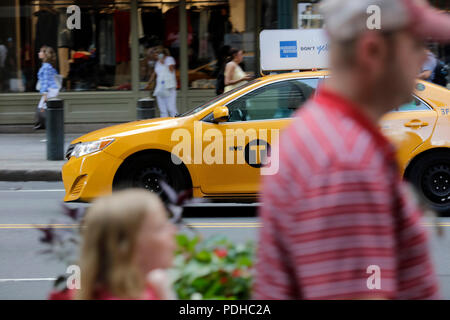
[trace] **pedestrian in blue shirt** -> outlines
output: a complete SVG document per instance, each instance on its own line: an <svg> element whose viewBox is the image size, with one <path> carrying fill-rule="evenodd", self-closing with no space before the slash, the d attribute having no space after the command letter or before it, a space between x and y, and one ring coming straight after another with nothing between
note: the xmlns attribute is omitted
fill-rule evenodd
<svg viewBox="0 0 450 320"><path fill-rule="evenodd" d="M54 97L58 96L61 85L59 82L59 77L58 73L55 68L56 60L56 55L54 49L50 47L46 46L42 46L38 54L40 60L42 60L42 65L38 72L38 82L36 88L42 95L36 113L36 121L34 129L45 129L45 113L47 100Z"/></svg>
<svg viewBox="0 0 450 320"><path fill-rule="evenodd" d="M438 61L435 55L428 49L426 49L427 53L427 58L422 68L422 72L419 75L419 79L431 82L433 82L435 77L435 70L438 64Z"/></svg>

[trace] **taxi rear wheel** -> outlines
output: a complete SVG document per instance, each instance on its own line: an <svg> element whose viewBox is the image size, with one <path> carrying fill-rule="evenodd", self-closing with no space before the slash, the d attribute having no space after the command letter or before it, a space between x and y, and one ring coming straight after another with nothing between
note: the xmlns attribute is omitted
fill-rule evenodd
<svg viewBox="0 0 450 320"><path fill-rule="evenodd" d="M139 188L146 189L159 195L163 192L159 182L164 181L177 191L185 190L191 188L191 183L185 168L180 165L173 164L171 160L170 155L158 152L150 152L130 157L125 161L116 174L113 185L115 190L120 190L130 188Z"/></svg>
<svg viewBox="0 0 450 320"><path fill-rule="evenodd" d="M431 208L439 213L443 215L450 215L450 151L434 151L436 152L426 154L415 161L408 170L409 174L407 179L415 185L418 190L424 197Z"/></svg>

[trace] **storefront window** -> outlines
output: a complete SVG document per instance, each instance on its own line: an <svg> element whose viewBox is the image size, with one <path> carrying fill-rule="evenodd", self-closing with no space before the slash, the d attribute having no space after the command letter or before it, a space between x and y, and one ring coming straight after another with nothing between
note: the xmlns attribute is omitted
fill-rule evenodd
<svg viewBox="0 0 450 320"><path fill-rule="evenodd" d="M246 20L246 3L250 1L240 0L214 0L206 1L194 0L186 2L186 9L188 54L187 58L188 66L188 84L190 88L201 89L215 89L217 75L221 66L225 60L231 47L236 47L245 51L245 59L243 64L246 71L254 71L254 53L255 49L254 32L248 32ZM154 88L155 82L151 80L157 52L163 47L168 49L177 62L177 73L178 87L180 87L180 74L179 70L180 58L179 53L180 49L179 34L179 7L177 3L172 1L150 1L141 0L139 4L139 15L142 22L142 32L140 36L140 88L150 90Z"/></svg>
<svg viewBox="0 0 450 320"><path fill-rule="evenodd" d="M195 89L216 89L216 78L223 68L231 48L236 48L244 51L244 60L241 67L247 72L255 72L254 63L255 51L254 26L248 23L249 8L247 8L249 1L237 0L222 1L192 1L187 7L190 26L189 30L192 30L192 36L189 46L188 60L189 68L189 87Z"/></svg>
<svg viewBox="0 0 450 320"><path fill-rule="evenodd" d="M298 29L317 29L323 27L323 16L319 12L318 4L310 2L301 2L297 4L298 18Z"/></svg>
<svg viewBox="0 0 450 320"><path fill-rule="evenodd" d="M57 0L53 1L35 0L10 1L5 5L7 16L3 15L0 19L0 53L6 51L5 63L1 64L0 88L1 92L18 92L23 91L34 92L37 80L37 73L41 65L38 55L40 48L44 45L51 47L55 53L54 66L63 79L63 91L124 90L131 90L130 49L130 6L129 1L77 1ZM80 9L80 28L67 28L67 19L72 15L67 13L67 7L73 4L77 5ZM5 44L6 50L2 50L1 44ZM17 2L19 15L16 15Z"/></svg>
<svg viewBox="0 0 450 320"><path fill-rule="evenodd" d="M37 73L41 65L37 54L42 45L48 45L54 49L56 57L55 66L58 72L63 78L63 91L96 91L131 90L131 72L138 72L140 90L150 90L154 89L154 82L150 82L157 55L163 48L168 49L176 64L177 86L181 88L180 65L182 61L187 62L188 68L188 87L192 89L215 89L217 76L224 66L230 49L235 48L244 50L244 60L241 66L244 71L257 76L259 72L257 58L257 35L260 30L278 28L282 18L279 1L271 0L186 0L187 40L188 47L187 56L180 57L180 25L179 20L180 2L172 0L136 0L138 12L131 12L131 0L98 0L94 1L82 0L6 0L1 2L2 12L0 19L0 92L36 92ZM67 7L73 4L77 5L81 10L81 29L71 29L66 26L67 18L71 15L66 13ZM139 56L139 70L131 71L131 45L138 40ZM131 34L131 18L137 16L137 33L134 38ZM313 19L305 25L310 27L318 23ZM308 4L304 3L304 12L308 13ZM292 9L297 4L293 0Z"/></svg>
<svg viewBox="0 0 450 320"><path fill-rule="evenodd" d="M176 63L177 87L180 88L180 75L179 71L180 59L179 50L180 52L179 27L179 4L175 1L165 1L144 0L139 1L138 18L138 27L140 66L140 89L149 90L153 90L155 85L155 80L152 76L157 59L157 55L165 49L167 49L171 57L173 57Z"/></svg>

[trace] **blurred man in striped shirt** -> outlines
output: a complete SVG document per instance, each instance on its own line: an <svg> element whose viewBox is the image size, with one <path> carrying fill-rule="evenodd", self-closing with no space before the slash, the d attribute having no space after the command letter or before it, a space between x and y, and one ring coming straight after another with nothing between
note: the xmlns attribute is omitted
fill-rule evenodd
<svg viewBox="0 0 450 320"><path fill-rule="evenodd" d="M263 225L260 234L254 289L255 299L431 299L439 297L438 287L428 249L427 237L420 223L422 213L399 175L392 146L380 132L376 123L384 114L393 108L409 101L415 85L415 79L426 57L423 40L430 38L444 42L450 41L450 20L420 0L324 0L321 5L330 39L330 61L332 76L318 91L317 95L297 113L291 126L284 131L279 144L280 171L275 175L266 177L263 184L260 215ZM368 27L368 7L375 4L381 12L381 27L371 31Z"/></svg>

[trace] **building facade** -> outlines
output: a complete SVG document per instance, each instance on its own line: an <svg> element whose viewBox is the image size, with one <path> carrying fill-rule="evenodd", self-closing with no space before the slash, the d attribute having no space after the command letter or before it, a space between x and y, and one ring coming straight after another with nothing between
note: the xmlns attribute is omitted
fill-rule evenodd
<svg viewBox="0 0 450 320"><path fill-rule="evenodd" d="M33 124L35 108L41 96L36 90L37 73L41 64L37 54L43 44L52 47L56 55L56 68L63 78L63 89L59 96L65 101L65 123L90 123L130 121L136 119L136 103L141 98L151 96L152 84L148 82L154 63L151 56L154 48L165 46L176 61L177 87L177 108L180 113L200 105L215 95L215 80L226 48L235 47L245 51L244 70L259 75L258 36L262 29L320 28L324 24L317 12L317 1L279 0L111 0L2 0L0 7L0 125ZM434 5L449 10L446 0L435 0Z"/></svg>

